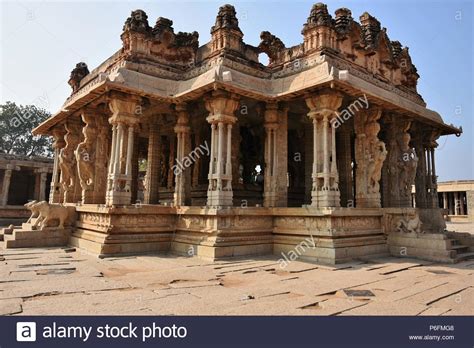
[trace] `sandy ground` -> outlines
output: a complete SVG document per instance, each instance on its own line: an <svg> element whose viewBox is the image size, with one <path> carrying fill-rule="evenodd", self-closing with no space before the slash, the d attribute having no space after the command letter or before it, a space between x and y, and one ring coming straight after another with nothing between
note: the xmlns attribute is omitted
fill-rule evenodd
<svg viewBox="0 0 474 348"><path fill-rule="evenodd" d="M0 249L0 315L7 315L260 315L474 315L474 260L451 265L439 264L407 258L382 258L331 267L293 260L285 269L280 269L277 256L209 262L196 258L188 258L171 255L155 255L102 259L68 248L44 248L40 249Z"/></svg>

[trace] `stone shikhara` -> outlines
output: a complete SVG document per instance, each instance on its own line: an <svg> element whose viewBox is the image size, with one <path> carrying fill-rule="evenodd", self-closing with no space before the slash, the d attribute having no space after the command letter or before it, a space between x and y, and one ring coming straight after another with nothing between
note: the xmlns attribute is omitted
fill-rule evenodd
<svg viewBox="0 0 474 348"><path fill-rule="evenodd" d="M457 254L443 233L444 223L438 205L437 180L434 153L440 136L461 133L461 129L445 124L439 114L427 108L417 89L418 74L406 47L390 39L378 20L366 12L356 22L348 8L337 9L333 18L324 4L318 3L312 7L302 31L302 43L288 48L276 35L263 31L259 46L245 44L235 8L229 5L220 6L209 42L200 46L198 33L175 32L172 20L160 17L152 28L145 12L137 9L126 20L121 35L122 49L98 68L91 70L82 62L75 66L68 80L73 92L60 111L32 131L54 137L55 162L51 185L50 204L70 205L78 201L68 243L103 256L138 252L169 251L211 258L301 251L300 242L310 235L319 241L305 256L327 263L343 262L355 258L399 253L402 243L409 242L419 257L448 261L456 260ZM265 66L257 61L260 53L268 54L269 64ZM412 185L416 188L416 209L412 205ZM58 227L42 225L41 234ZM291 160L295 153L302 154L300 162ZM258 165L264 171L260 176L254 173ZM137 201L143 202L137 210L132 204ZM18 235L29 233L29 224ZM403 161L404 153L414 160ZM245 208L238 207L240 201L246 201Z"/></svg>

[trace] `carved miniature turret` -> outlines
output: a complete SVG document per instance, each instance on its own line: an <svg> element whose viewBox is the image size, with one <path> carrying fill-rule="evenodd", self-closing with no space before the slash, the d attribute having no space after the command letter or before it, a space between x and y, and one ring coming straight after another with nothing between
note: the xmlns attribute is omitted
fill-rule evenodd
<svg viewBox="0 0 474 348"><path fill-rule="evenodd" d="M148 17L146 13L142 10L139 9L137 10L132 11L130 17L128 17L124 25L123 30L124 32L129 31L139 32L142 33L146 33L150 32L151 29L148 22Z"/></svg>
<svg viewBox="0 0 474 348"><path fill-rule="evenodd" d="M398 41L391 41L391 48L392 56L395 60L396 59L400 56L402 50L402 46L400 42Z"/></svg>
<svg viewBox="0 0 474 348"><path fill-rule="evenodd" d="M87 66L85 62L81 62L76 64L76 66L71 72L68 82L72 89L72 93L74 93L79 89L81 80L87 75L89 74L89 71Z"/></svg>
<svg viewBox="0 0 474 348"><path fill-rule="evenodd" d="M160 16L157 20L155 25L152 31L154 38L162 42L170 41L172 41L167 38L174 36L173 21L167 18L161 17Z"/></svg>
<svg viewBox="0 0 474 348"><path fill-rule="evenodd" d="M335 11L335 27L337 32L340 33L347 33L350 29L350 27L353 21L352 14L350 10L346 8L340 8Z"/></svg>
<svg viewBox="0 0 474 348"><path fill-rule="evenodd" d="M163 44L168 48L175 46L176 47L191 47L195 50L197 50L199 43L199 35L195 30L193 33L189 33L179 32L175 34L172 25L173 25L173 21L167 18L159 17L152 31L154 39L158 41L158 43Z"/></svg>
<svg viewBox="0 0 474 348"><path fill-rule="evenodd" d="M302 33L304 36L304 47L306 52L317 49L330 48L335 48L335 42L334 21L329 13L326 4L318 3L312 7L309 17L303 27Z"/></svg>
<svg viewBox="0 0 474 348"><path fill-rule="evenodd" d="M218 51L224 49L228 49L241 52L243 43L243 34L239 27L235 9L232 5L227 4L220 7L215 24L211 29L212 41L212 52Z"/></svg>
<svg viewBox="0 0 474 348"><path fill-rule="evenodd" d="M162 62L173 62L173 65L180 67L185 66L192 66L194 61L199 44L198 40L199 36L197 32L189 33L178 32L175 35L172 20L160 16L152 29L148 23L148 17L144 11L140 10L134 10L126 20L121 37L123 44L123 50L126 55L136 57L132 59L139 59L144 56L149 56L150 59Z"/></svg>
<svg viewBox="0 0 474 348"><path fill-rule="evenodd" d="M376 49L377 47L379 33L381 32L381 26L379 21L368 13L365 12L360 16L360 20L362 31L363 40L365 44L367 49Z"/></svg>
<svg viewBox="0 0 474 348"><path fill-rule="evenodd" d="M331 26L332 24L332 18L328 11L327 6L327 5L322 3L318 3L313 5L309 16L305 25L305 27L308 26L308 27L313 26Z"/></svg>
<svg viewBox="0 0 474 348"><path fill-rule="evenodd" d="M238 20L236 16L236 11L233 5L226 4L226 5L220 7L216 20L215 25L211 29L211 33L219 29L223 29L234 30L241 32L238 24Z"/></svg>

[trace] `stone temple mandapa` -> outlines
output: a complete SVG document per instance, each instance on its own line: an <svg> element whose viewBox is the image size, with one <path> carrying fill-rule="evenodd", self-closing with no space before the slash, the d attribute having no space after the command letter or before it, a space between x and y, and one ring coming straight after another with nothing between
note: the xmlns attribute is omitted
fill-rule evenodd
<svg viewBox="0 0 474 348"><path fill-rule="evenodd" d="M301 257L327 263L344 262L352 259L392 254L448 261L458 258L452 238L446 235L438 201L435 160L436 141L441 136L461 133L461 129L445 124L439 114L429 109L417 91L418 74L406 47L390 39L378 20L366 12L355 21L349 9L339 8L332 17L323 3L313 5L302 31L302 43L290 48L268 31L262 32L259 46L246 45L233 5L219 7L210 42L200 46L197 33L175 32L171 19L159 17L153 27L144 11L136 9L126 20L121 34L122 48L91 72L84 63L77 64L68 80L73 92L60 111L34 129L34 134L54 136L55 163L51 186L50 209L57 203L75 210L67 243L102 256L150 252L171 252L208 258L289 253L311 236L316 245L303 251ZM412 184L416 186L416 209L411 204ZM261 53L268 55L269 64L264 65L258 61Z"/></svg>

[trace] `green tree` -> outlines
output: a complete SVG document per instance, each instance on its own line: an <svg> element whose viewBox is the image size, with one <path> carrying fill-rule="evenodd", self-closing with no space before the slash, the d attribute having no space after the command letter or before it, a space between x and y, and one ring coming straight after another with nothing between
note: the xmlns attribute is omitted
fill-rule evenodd
<svg viewBox="0 0 474 348"><path fill-rule="evenodd" d="M8 102L0 106L0 153L9 154L13 154L29 156L41 156L52 157L51 138L42 136L33 136L31 132L33 128L45 120L50 117L50 113L33 105L17 105L13 102Z"/></svg>

